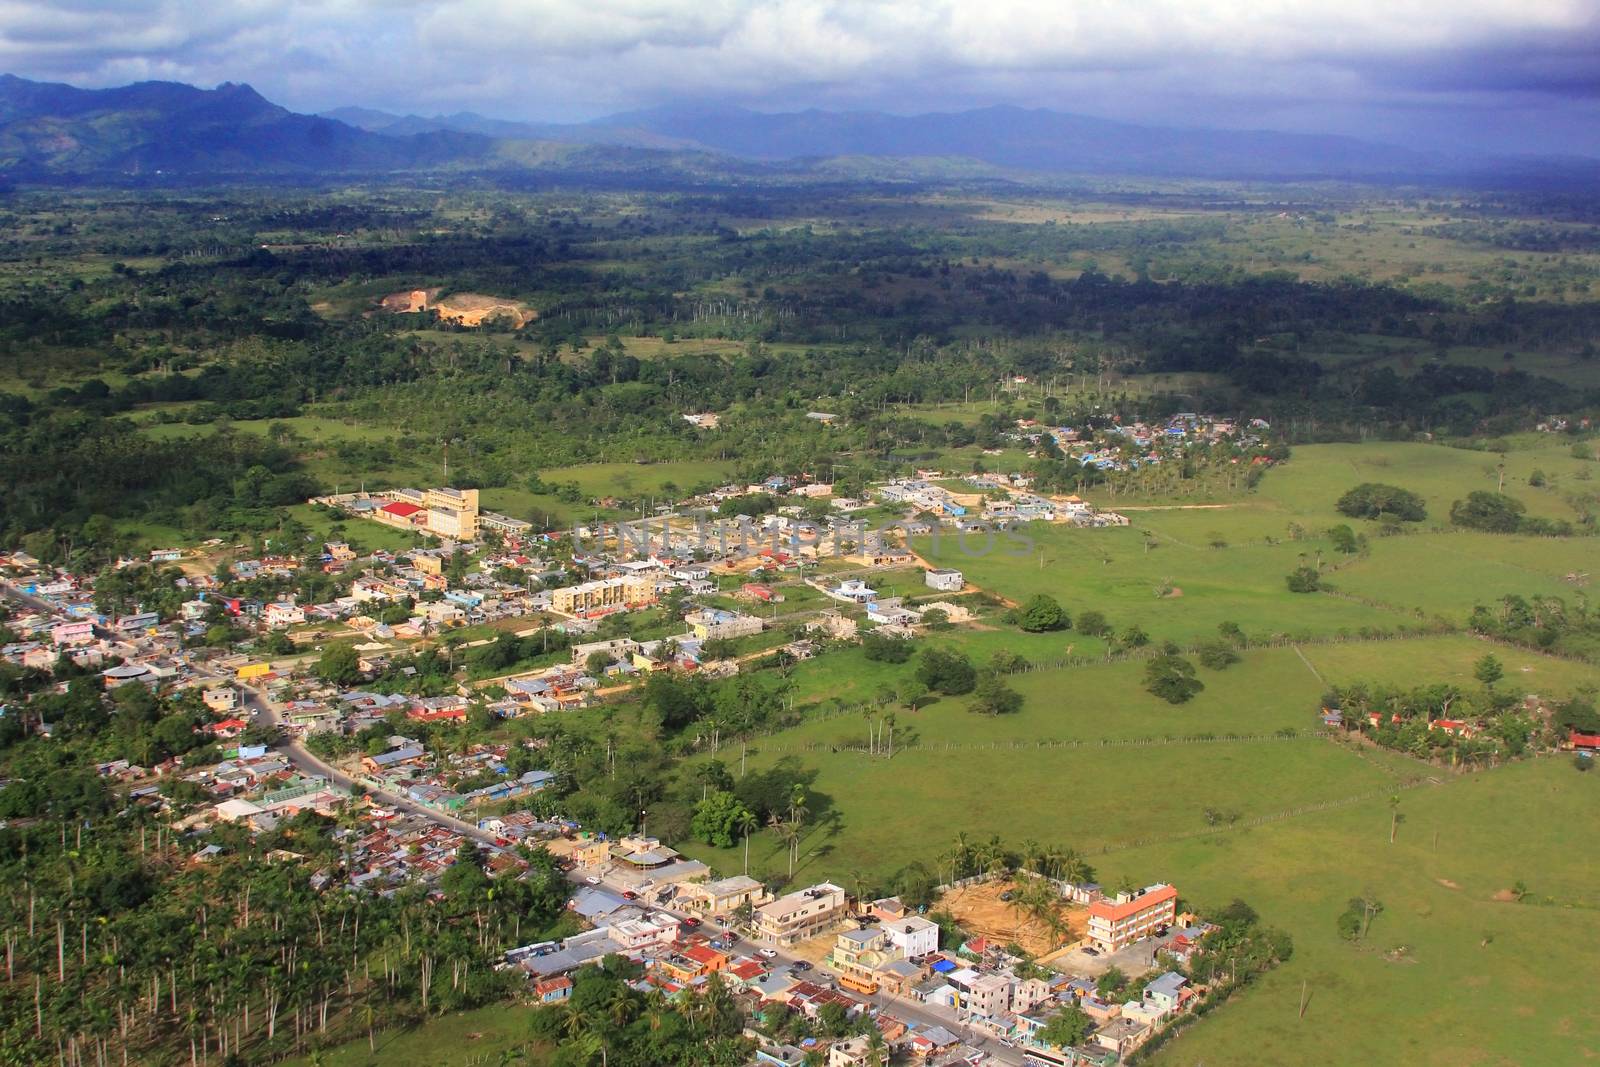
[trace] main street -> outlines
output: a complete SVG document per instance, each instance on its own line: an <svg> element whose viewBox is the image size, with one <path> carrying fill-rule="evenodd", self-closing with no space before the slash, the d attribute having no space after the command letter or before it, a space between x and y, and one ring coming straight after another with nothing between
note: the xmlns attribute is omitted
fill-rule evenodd
<svg viewBox="0 0 1600 1067"><path fill-rule="evenodd" d="M283 733L282 718L273 703L255 688L240 684L241 701L250 709L252 723L273 731L275 738L272 747L303 773L324 778L334 785L350 791L361 790L371 797L400 811L429 820L482 844L495 845L495 837L474 825L365 782L356 782L352 777L313 754L297 739Z"/></svg>

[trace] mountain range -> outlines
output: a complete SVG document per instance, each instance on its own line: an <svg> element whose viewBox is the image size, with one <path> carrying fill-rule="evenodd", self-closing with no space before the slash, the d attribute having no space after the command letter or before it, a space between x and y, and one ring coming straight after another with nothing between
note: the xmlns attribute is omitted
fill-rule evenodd
<svg viewBox="0 0 1600 1067"><path fill-rule="evenodd" d="M968 111L901 116L873 111L766 113L731 107L662 107L573 124L513 122L469 113L424 117L352 107L306 116L273 104L247 85L225 83L212 90L154 81L94 91L0 74L0 174L14 180L42 182L104 178L279 176L434 171L673 173L740 177L895 173L883 161L904 160L903 173L1022 178L1054 174L1104 174L1245 179L1402 181L1423 179L1592 181L1600 178L1600 160L1448 156L1341 136L1145 126L1046 110L999 106Z"/></svg>

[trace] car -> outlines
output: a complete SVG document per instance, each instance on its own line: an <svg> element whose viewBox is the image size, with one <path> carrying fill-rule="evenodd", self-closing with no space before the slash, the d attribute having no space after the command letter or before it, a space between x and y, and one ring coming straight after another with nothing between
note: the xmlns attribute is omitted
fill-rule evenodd
<svg viewBox="0 0 1600 1067"><path fill-rule="evenodd" d="M1014 899L1014 893L1008 890L1002 892L999 896L999 900L1003 902L1009 902Z"/></svg>
<svg viewBox="0 0 1600 1067"><path fill-rule="evenodd" d="M775 959L778 954L775 949L766 948L759 950L758 954L762 957L768 959Z"/></svg>
<svg viewBox="0 0 1600 1067"><path fill-rule="evenodd" d="M791 966L792 970L803 972L810 971L814 965L804 960L795 961Z"/></svg>
<svg viewBox="0 0 1600 1067"><path fill-rule="evenodd" d="M639 894L631 890L626 890L622 893L622 897L626 900L633 901L639 899Z"/></svg>
<svg viewBox="0 0 1600 1067"><path fill-rule="evenodd" d="M602 879L596 875L590 875L585 878L586 883L592 886L598 886L602 883Z"/></svg>
<svg viewBox="0 0 1600 1067"><path fill-rule="evenodd" d="M696 917L691 916L683 918L680 922L681 926L688 929L695 929L702 925L702 920Z"/></svg>
<svg viewBox="0 0 1600 1067"><path fill-rule="evenodd" d="M730 930L729 930L724 933L723 938L729 945L736 944L741 940L739 935Z"/></svg>
<svg viewBox="0 0 1600 1067"><path fill-rule="evenodd" d="M1086 947L1082 950L1085 955L1093 957L1099 955L1099 951L1092 947Z"/></svg>

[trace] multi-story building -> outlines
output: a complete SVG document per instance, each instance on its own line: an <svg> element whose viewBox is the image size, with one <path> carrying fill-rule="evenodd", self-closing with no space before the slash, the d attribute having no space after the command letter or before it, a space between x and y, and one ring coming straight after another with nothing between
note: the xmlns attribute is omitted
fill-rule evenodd
<svg viewBox="0 0 1600 1067"><path fill-rule="evenodd" d="M888 942L896 947L905 958L913 958L936 952L939 946L939 928L937 924L921 916L912 915L883 922L881 927Z"/></svg>
<svg viewBox="0 0 1600 1067"><path fill-rule="evenodd" d="M703 640L732 639L760 633L762 629L762 621L757 617L745 614L714 609L705 609L687 614L684 619L694 636Z"/></svg>
<svg viewBox="0 0 1600 1067"><path fill-rule="evenodd" d="M1102 951L1116 951L1155 933L1158 928L1172 924L1176 916L1177 889L1167 884L1155 884L1133 894L1123 893L1114 898L1106 898L1091 903L1088 908L1088 939Z"/></svg>
<svg viewBox="0 0 1600 1067"><path fill-rule="evenodd" d="M848 909L846 894L842 887L826 882L788 894L758 908L755 914L757 929L760 936L779 945L789 945L824 932L844 918Z"/></svg>
<svg viewBox="0 0 1600 1067"><path fill-rule="evenodd" d="M828 962L839 972L840 984L846 988L867 995L875 994L879 988L877 972L881 966L898 958L898 950L890 944L882 927L869 927L861 929L849 930L839 933Z"/></svg>
<svg viewBox="0 0 1600 1067"><path fill-rule="evenodd" d="M685 883L678 887L676 900L683 908L713 916L727 916L746 904L758 907L768 895L761 882L747 876L740 875L701 883Z"/></svg>
<svg viewBox="0 0 1600 1067"><path fill-rule="evenodd" d="M652 578L621 577L592 581L551 591L551 607L557 614L580 615L601 610L637 607L653 603L656 598L656 583Z"/></svg>

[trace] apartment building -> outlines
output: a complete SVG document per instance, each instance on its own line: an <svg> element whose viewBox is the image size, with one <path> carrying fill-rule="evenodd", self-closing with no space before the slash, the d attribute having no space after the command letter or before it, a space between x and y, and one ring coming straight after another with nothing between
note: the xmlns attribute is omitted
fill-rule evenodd
<svg viewBox="0 0 1600 1067"><path fill-rule="evenodd" d="M863 929L849 930L839 933L828 961L839 974L841 985L848 989L868 995L876 993L879 987L876 972L881 966L898 958L898 951L890 944L882 927L869 927Z"/></svg>
<svg viewBox="0 0 1600 1067"><path fill-rule="evenodd" d="M1176 916L1177 889L1167 884L1155 884L1132 894L1125 893L1095 901L1088 906L1088 939L1102 951L1115 951L1154 934L1159 927L1172 925Z"/></svg>
<svg viewBox="0 0 1600 1067"><path fill-rule="evenodd" d="M580 615L602 610L638 607L653 603L656 598L656 584L653 578L619 577L587 582L577 585L556 589L551 592L551 607L557 614Z"/></svg>
<svg viewBox="0 0 1600 1067"><path fill-rule="evenodd" d="M848 905L844 888L825 882L806 889L790 893L756 909L755 917L758 934L769 941L788 946L826 931L846 916Z"/></svg>
<svg viewBox="0 0 1600 1067"><path fill-rule="evenodd" d="M705 609L687 614L684 619L694 636L703 640L734 639L760 633L762 629L762 621L757 617L745 614L714 609Z"/></svg>

